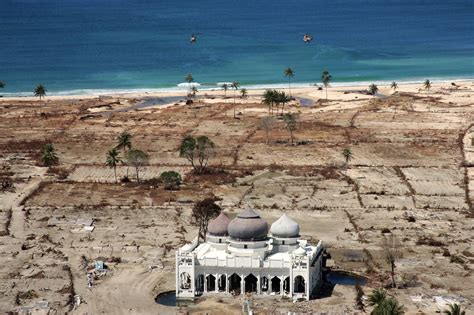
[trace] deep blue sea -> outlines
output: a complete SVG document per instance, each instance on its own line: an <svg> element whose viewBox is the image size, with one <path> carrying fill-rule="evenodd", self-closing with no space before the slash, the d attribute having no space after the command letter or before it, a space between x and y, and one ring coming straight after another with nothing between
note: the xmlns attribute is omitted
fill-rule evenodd
<svg viewBox="0 0 474 315"><path fill-rule="evenodd" d="M0 0L0 79L8 84L0 93L5 94L32 91L38 83L45 85L50 94L67 93L85 93L91 90L173 89L189 72L201 84L215 86L217 82L238 80L243 86L285 84L284 69L290 66L295 72L294 82L300 85L319 82L323 69L330 70L335 84L352 82L405 81L474 78L474 0L230 0L226 1L198 0ZM311 44L305 44L302 37L307 32L315 38ZM198 42L193 45L188 42L192 33L198 34Z"/></svg>

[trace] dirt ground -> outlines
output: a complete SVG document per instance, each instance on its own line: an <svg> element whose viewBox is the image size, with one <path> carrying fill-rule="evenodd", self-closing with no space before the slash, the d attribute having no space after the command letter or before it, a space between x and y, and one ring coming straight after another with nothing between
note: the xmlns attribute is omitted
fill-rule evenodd
<svg viewBox="0 0 474 315"><path fill-rule="evenodd" d="M191 209L195 201L215 194L226 213L233 216L246 207L253 207L271 223L285 211L300 224L302 238L315 242L322 240L331 256L332 267L365 275L369 280L364 293L389 282L389 267L383 257L381 242L390 235L397 236L403 255L396 262L396 279L400 287L389 291L404 305L408 314L432 314L437 312L434 296L450 296L461 302L470 315L474 313L473 239L474 223L474 83L458 82L456 87L447 83L434 85L429 94L412 86L402 86L397 94L382 86L378 98L360 92L361 88L331 88L326 102L323 92L312 89L294 89L295 96L315 101L313 106L300 106L297 100L285 107L285 112L298 113L298 125L293 146L283 120L276 114L267 145L265 131L258 127L260 120L268 114L268 108L261 104L261 91L252 91L246 100L236 99L237 120L233 118L233 98L223 99L219 91L206 92L192 105L177 104L139 108L140 96L123 95L95 98L48 98L45 102L32 99L0 99L0 178L14 185L0 193L0 312L18 311L39 314L176 314L241 314L241 298L208 295L187 307L174 308L155 304L154 299L158 293L174 290L174 250L196 237L197 228L191 224ZM336 285L329 296L305 302L294 302L278 298L252 297L255 313L356 313L354 287ZM123 130L131 133L133 147L147 151L151 164L141 171L142 184L134 182L135 170L121 165L117 170L119 179L129 171L132 183L116 183L113 170L105 166L105 153L116 145L116 138ZM179 142L188 134L208 136L216 145L216 155L210 162L216 174L200 176L190 174L191 167L178 153ZM182 174L184 182L180 190L169 192L154 180L165 170L175 170ZM40 165L39 152L45 143L54 143L60 164L49 169ZM86 271L92 269L96 260L104 260L110 271L96 278L91 288L87 287ZM347 166L341 153L349 147L353 155ZM75 295L80 295L82 303L74 307Z"/></svg>

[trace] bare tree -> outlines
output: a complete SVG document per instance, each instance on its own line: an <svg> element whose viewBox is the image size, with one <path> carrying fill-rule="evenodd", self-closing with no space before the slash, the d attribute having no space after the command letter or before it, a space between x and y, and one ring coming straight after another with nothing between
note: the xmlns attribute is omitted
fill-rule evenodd
<svg viewBox="0 0 474 315"><path fill-rule="evenodd" d="M215 203L216 198L207 198L200 201L197 201L194 206L192 212L192 224L197 225L199 229L198 238L198 242L200 239L204 240L207 233L208 224L210 220L216 217L221 212L221 208Z"/></svg>
<svg viewBox="0 0 474 315"><path fill-rule="evenodd" d="M384 258L388 265L390 266L392 282L392 287L396 287L395 276L396 263L402 256L402 252L401 245L399 241L396 236L392 235L388 237L384 237L382 244Z"/></svg>
<svg viewBox="0 0 474 315"><path fill-rule="evenodd" d="M273 117L269 116L265 116L267 117L262 118L259 124L259 129L261 129L265 131L266 135L266 144L270 143L269 142L269 133L272 129L275 121Z"/></svg>
<svg viewBox="0 0 474 315"><path fill-rule="evenodd" d="M139 181L139 172L141 168L148 164L149 159L148 155L144 152L140 150L136 149L130 149L127 153L126 158L127 164L128 164L134 167L136 171L136 177L138 183Z"/></svg>
<svg viewBox="0 0 474 315"><path fill-rule="evenodd" d="M283 116L284 123L285 121L287 128L288 129L290 133L291 143L293 146L294 140L293 133L297 128L298 115L294 113L288 113Z"/></svg>
<svg viewBox="0 0 474 315"><path fill-rule="evenodd" d="M180 157L186 158L191 164L194 170L197 174L201 174L206 171L209 159L215 155L215 144L206 136L199 136L195 138L189 135L183 139L179 149L180 151Z"/></svg>

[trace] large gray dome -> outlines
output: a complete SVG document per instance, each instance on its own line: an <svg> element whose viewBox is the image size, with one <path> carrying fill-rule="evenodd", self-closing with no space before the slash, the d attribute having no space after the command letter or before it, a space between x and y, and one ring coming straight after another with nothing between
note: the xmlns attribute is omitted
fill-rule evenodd
<svg viewBox="0 0 474 315"><path fill-rule="evenodd" d="M291 238L298 237L299 235L299 227L298 223L293 220L285 214L283 214L280 218L271 225L270 232L274 237L281 238Z"/></svg>
<svg viewBox="0 0 474 315"><path fill-rule="evenodd" d="M223 213L225 212L221 212L218 217L212 220L208 223L208 234L215 236L227 236L228 234L228 226L230 222L230 219Z"/></svg>
<svg viewBox="0 0 474 315"><path fill-rule="evenodd" d="M255 241L262 240L266 238L268 233L268 223L264 220L252 209L249 209L239 214L236 218L231 221L228 227L229 236L235 240L246 241Z"/></svg>

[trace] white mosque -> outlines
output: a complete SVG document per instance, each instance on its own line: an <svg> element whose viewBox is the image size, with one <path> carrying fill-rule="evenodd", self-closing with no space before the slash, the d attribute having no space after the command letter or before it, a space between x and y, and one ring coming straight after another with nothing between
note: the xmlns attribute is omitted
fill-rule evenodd
<svg viewBox="0 0 474 315"><path fill-rule="evenodd" d="M297 299L310 299L314 291L322 281L323 253L323 247L321 241L315 246L310 245L304 240L299 240L299 225L285 214L272 224L268 235L268 223L264 220L252 209L247 209L231 221L223 212L208 224L208 231L205 243L198 243L197 238L190 244L186 244L176 252L176 296L181 299L192 298L205 294L232 294L237 295L247 293L263 295L278 295L291 297Z"/></svg>

